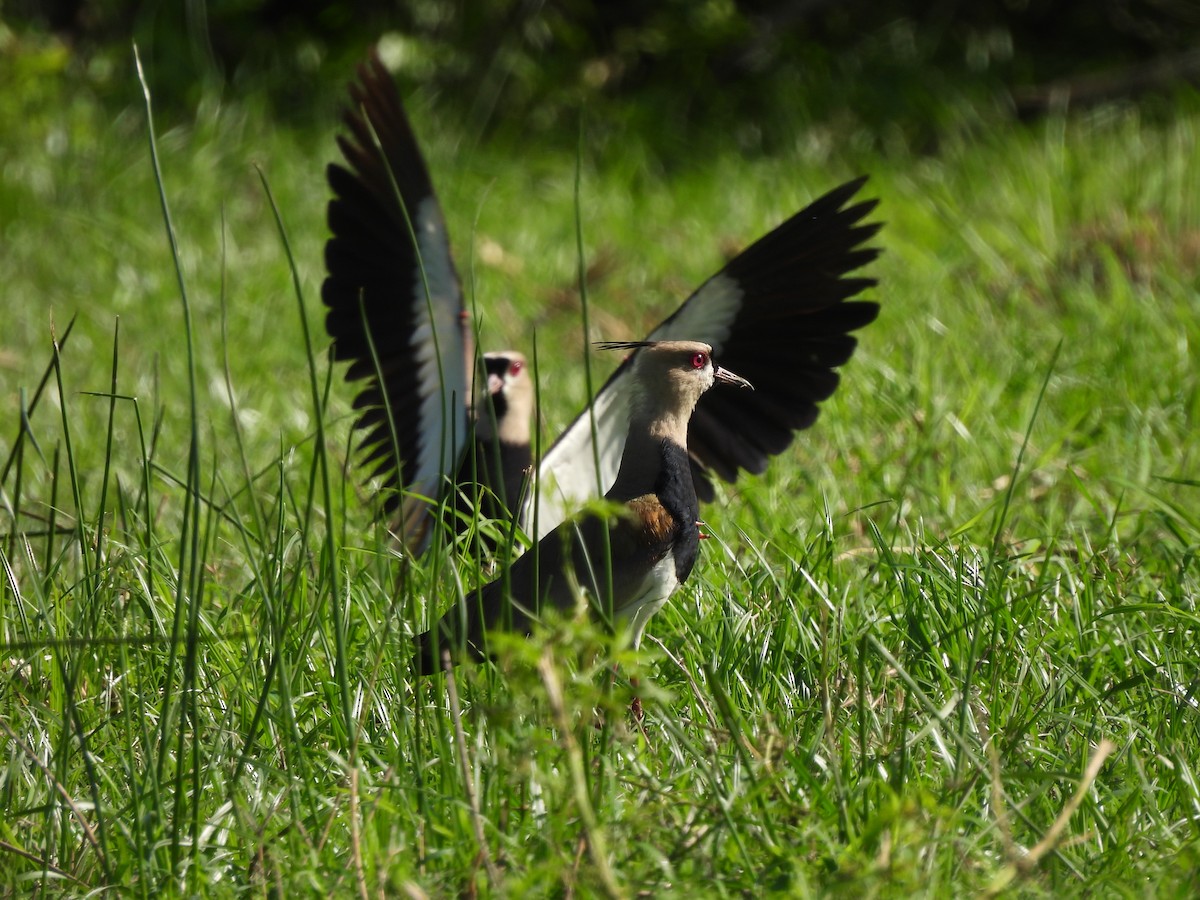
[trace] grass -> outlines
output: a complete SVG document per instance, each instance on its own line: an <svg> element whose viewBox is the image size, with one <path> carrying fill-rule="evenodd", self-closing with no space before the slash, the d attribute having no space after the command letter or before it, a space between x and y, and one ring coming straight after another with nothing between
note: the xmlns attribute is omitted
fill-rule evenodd
<svg viewBox="0 0 1200 900"><path fill-rule="evenodd" d="M158 150L191 322L190 341L139 107L113 118L67 86L49 96L6 95L0 104L0 279L10 303L0 357L3 586L0 590L0 883L6 893L376 894L865 894L1188 895L1200 868L1200 686L1195 661L1200 635L1197 270L1200 265L1200 108L1186 96L1166 122L1124 107L1025 127L975 124L926 157L820 131L777 158L711 157L664 167L636 139L584 149L581 215L595 338L637 338L720 264L722 251L744 244L819 193L864 170L881 205L880 320L870 326L817 426L761 478L744 478L704 512L711 533L694 576L653 623L643 653L615 650L585 624L561 623L539 642L511 641L502 664L414 685L404 638L426 597L444 605L479 574L445 551L405 568L391 553L350 468L349 392L324 358L318 294L332 116L305 132L271 125L251 99L201 108L194 122L158 129ZM574 151L478 145L445 131L421 102L414 110L489 346L537 347L553 397L542 415L551 436L584 399L575 265ZM633 674L646 694L644 730L625 717ZM255 165L261 167L289 238L294 272Z"/></svg>

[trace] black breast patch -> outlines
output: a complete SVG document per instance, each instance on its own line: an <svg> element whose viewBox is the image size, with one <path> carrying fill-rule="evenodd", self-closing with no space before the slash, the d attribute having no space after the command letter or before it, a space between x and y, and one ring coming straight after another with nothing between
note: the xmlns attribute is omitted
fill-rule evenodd
<svg viewBox="0 0 1200 900"><path fill-rule="evenodd" d="M661 447L661 469L653 490L662 505L676 522L678 530L673 543L673 553L676 575L680 583L686 580L695 564L699 549L698 502L692 478L690 459L685 448L669 440L663 440Z"/></svg>

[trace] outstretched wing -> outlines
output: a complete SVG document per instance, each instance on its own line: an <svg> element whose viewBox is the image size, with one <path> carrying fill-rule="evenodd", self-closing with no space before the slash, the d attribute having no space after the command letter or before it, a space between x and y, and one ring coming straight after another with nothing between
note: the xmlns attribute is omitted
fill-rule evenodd
<svg viewBox="0 0 1200 900"><path fill-rule="evenodd" d="M321 291L336 359L351 362L345 379L362 383L353 405L361 413L355 425L364 432L359 446L370 477L381 477L385 490L384 510L390 515L400 510L399 535L411 546L421 542L427 524L428 498L438 499L453 474L467 437L470 367L473 353L460 284L452 259L444 220L423 160L390 75L375 55L358 69L358 81L349 87L351 106L342 116L350 136L339 136L338 144L347 165L330 164L326 175L334 196L327 209L331 236L324 251L328 273Z"/></svg>
<svg viewBox="0 0 1200 900"><path fill-rule="evenodd" d="M847 276L877 257L878 249L863 246L882 226L861 221L878 205L874 199L847 205L867 180L864 176L822 196L741 253L691 295L677 311L652 331L647 340L696 340L712 344L714 360L749 380L756 390L744 393L720 385L703 395L690 424L688 443L697 495L705 502L714 498L712 478L735 481L740 471L763 472L769 459L789 447L795 432L813 425L821 402L834 392L840 378L834 369L849 360L857 341L850 333L876 319L879 304L851 299L877 282L871 278ZM592 417L586 408L543 456L523 520L536 538L544 535L584 500L605 493L615 479L628 429L630 360L625 361L601 388L592 404L598 442L593 441Z"/></svg>

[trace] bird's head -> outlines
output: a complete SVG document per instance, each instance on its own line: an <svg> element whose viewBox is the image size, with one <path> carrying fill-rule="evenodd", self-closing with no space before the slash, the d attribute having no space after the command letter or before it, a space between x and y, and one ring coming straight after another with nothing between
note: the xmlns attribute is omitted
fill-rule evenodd
<svg viewBox="0 0 1200 900"><path fill-rule="evenodd" d="M681 422L686 434L686 424L702 394L719 381L741 387L753 388L747 380L714 364L712 357L712 347L707 343L692 341L658 341L654 342L611 342L598 345L603 349L627 349L636 351L633 361L634 411L652 420Z"/></svg>
<svg viewBox="0 0 1200 900"><path fill-rule="evenodd" d="M508 443L528 443L533 404L533 387L525 357L517 351L502 351L482 354L485 379L481 408L477 426L482 437L489 439L496 437Z"/></svg>

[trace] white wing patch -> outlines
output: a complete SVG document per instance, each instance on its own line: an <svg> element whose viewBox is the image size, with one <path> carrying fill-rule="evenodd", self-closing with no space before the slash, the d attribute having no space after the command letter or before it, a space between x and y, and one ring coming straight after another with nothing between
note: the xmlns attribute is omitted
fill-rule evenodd
<svg viewBox="0 0 1200 900"><path fill-rule="evenodd" d="M410 338L418 365L421 402L419 432L423 437L418 455L416 475L408 490L422 497L439 497L445 479L452 476L467 434L466 348L460 319L461 295L446 237L446 230L436 199L429 195L418 205L414 225L422 269L418 269L413 287L413 301L417 306L419 324Z"/></svg>
<svg viewBox="0 0 1200 900"><path fill-rule="evenodd" d="M701 341L711 345L715 356L719 356L724 344L728 340L732 326L741 309L744 293L737 281L724 273L719 273L708 280L688 298L676 313L663 322L652 331L646 340L682 340Z"/></svg>
<svg viewBox="0 0 1200 900"><path fill-rule="evenodd" d="M594 450L591 417L586 409L542 457L522 515L522 523L535 540L539 540L591 499L603 496L615 481L628 433L630 409L628 375L608 384L597 396L592 404L595 414L595 432L599 440L599 473Z"/></svg>

